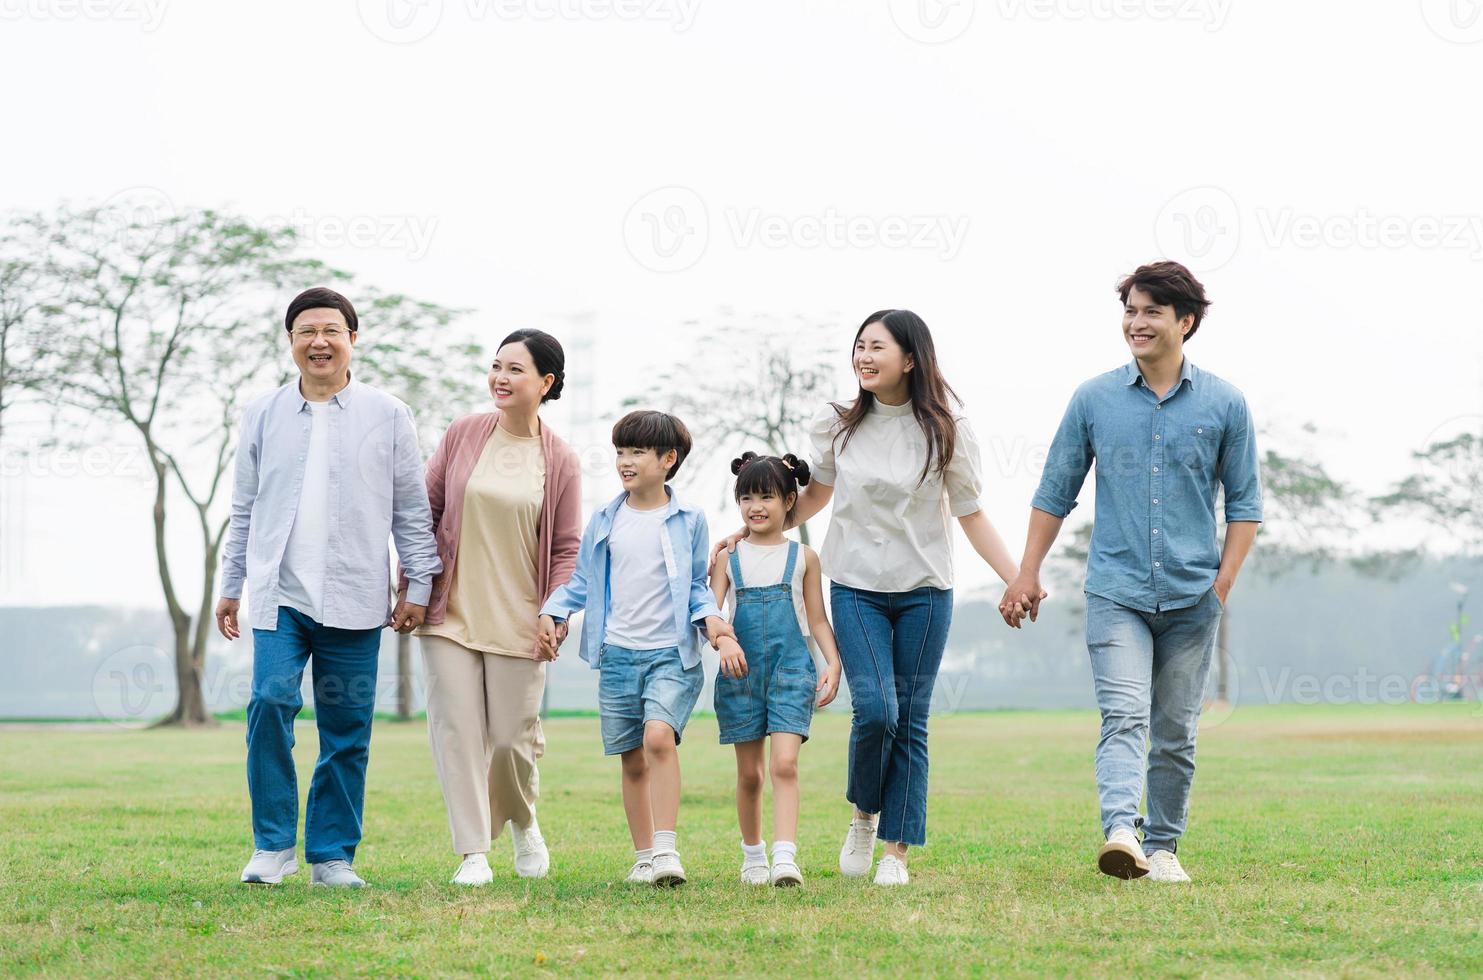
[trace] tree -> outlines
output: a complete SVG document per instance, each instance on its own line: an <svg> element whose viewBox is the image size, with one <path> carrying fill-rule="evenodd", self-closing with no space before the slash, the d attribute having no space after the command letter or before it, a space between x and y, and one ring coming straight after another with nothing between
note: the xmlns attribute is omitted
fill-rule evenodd
<svg viewBox="0 0 1483 980"><path fill-rule="evenodd" d="M0 441L6 415L26 392L34 392L39 379L36 369L37 347L45 340L38 328L38 315L43 299L40 289L41 259L35 226L22 218L0 230Z"/></svg>
<svg viewBox="0 0 1483 980"><path fill-rule="evenodd" d="M835 333L832 327L810 323L800 315L782 323L762 314L754 315L749 323L737 325L730 311L722 311L723 322L702 333L692 358L660 374L651 388L668 394L666 409L681 417L693 432L695 468L733 458L745 449L780 456L790 452L804 459L808 451L807 422L835 392L836 377L825 342ZM647 398L631 397L622 403L628 408L649 402ZM798 526L801 543L810 543L807 524ZM694 329L699 325L692 321L684 326Z"/></svg>
<svg viewBox="0 0 1483 980"><path fill-rule="evenodd" d="M1476 552L1483 543L1483 416L1459 420L1454 434L1432 440L1424 448L1411 453L1417 471L1395 484L1389 493L1372 499L1371 506L1377 517L1391 514L1418 517L1442 533L1449 551Z"/></svg>
<svg viewBox="0 0 1483 980"><path fill-rule="evenodd" d="M284 298L311 284L330 284L350 292L351 275L300 255L292 229L263 226L214 210L160 211L121 201L105 207L74 210L64 206L50 217L32 216L48 243L45 276L56 298L44 310L49 343L42 359L46 387L61 425L82 437L96 423L120 425L137 437L152 476L155 564L173 633L178 702L161 724L211 725L202 684L230 486L225 477L232 465L241 408L245 400L292 377L281 319ZM456 312L399 296L372 296L361 330L375 339L358 349L365 376L413 399L458 379L441 334ZM165 542L171 486L187 499L200 534L201 591L195 603L185 600Z"/></svg>

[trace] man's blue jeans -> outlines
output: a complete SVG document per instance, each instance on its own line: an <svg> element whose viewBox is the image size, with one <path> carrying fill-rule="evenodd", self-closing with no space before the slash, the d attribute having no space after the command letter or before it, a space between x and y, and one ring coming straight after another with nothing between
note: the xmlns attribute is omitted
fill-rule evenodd
<svg viewBox="0 0 1483 980"><path fill-rule="evenodd" d="M1187 824L1189 795L1195 768L1196 732L1222 608L1212 588L1194 607L1158 613L1145 613L1093 594L1086 595L1086 638L1102 725L1095 761L1104 836L1121 827L1144 830L1144 849L1175 851ZM1147 784L1147 822L1138 814Z"/></svg>
<svg viewBox="0 0 1483 980"><path fill-rule="evenodd" d="M851 588L835 582L829 586L833 626L851 696L853 719L849 748L847 800L864 813L879 814L878 839L917 846L925 844L928 773L927 728L930 703L952 620L952 590L922 587L906 592L878 592Z"/></svg>
<svg viewBox="0 0 1483 980"><path fill-rule="evenodd" d="M298 818L298 791L292 750L295 743L293 722L302 707L301 684L305 667L312 664L314 705L320 748L308 796L305 823L305 858L312 864L338 859L352 862L361 836L365 779L377 680L380 628L353 630L324 627L293 608L279 607L276 630L253 629L254 655L251 697L247 712L247 767L255 848L278 851L296 847Z"/></svg>

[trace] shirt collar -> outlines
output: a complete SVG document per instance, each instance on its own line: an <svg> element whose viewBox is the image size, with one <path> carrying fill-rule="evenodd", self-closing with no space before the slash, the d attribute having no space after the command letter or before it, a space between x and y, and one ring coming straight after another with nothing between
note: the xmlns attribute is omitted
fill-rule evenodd
<svg viewBox="0 0 1483 980"><path fill-rule="evenodd" d="M885 404L876 398L872 398L870 411L888 417L901 417L913 414L913 406L910 399L905 403L896 406Z"/></svg>
<svg viewBox="0 0 1483 980"><path fill-rule="evenodd" d="M358 383L354 381L353 374L348 374L348 381L346 385L332 396L328 401L335 404L342 409L347 408L352 393ZM294 382L294 391L300 402L298 408L300 412L307 410L310 404L308 400L303 397L299 382Z"/></svg>
<svg viewBox="0 0 1483 980"><path fill-rule="evenodd" d="M1180 375L1175 387L1177 389L1187 382L1193 390L1196 369L1187 355L1183 357ZM1125 367L1123 380L1126 385L1131 386L1143 383L1141 372L1135 357Z"/></svg>

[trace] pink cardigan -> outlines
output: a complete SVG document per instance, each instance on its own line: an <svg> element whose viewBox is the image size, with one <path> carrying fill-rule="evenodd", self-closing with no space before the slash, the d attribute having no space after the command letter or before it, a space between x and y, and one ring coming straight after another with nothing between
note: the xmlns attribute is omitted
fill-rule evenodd
<svg viewBox="0 0 1483 980"><path fill-rule="evenodd" d="M426 484L437 546L444 570L434 578L425 623L432 625L443 624L457 555L466 484L501 414L497 411L467 416L452 422L426 467ZM576 453L542 421L541 438L546 467L543 502L539 524L537 585L541 603L570 579L576 563L582 531L581 512L580 466ZM404 575L399 576L398 595L405 596L407 582ZM499 533L500 529L490 528L484 533Z"/></svg>

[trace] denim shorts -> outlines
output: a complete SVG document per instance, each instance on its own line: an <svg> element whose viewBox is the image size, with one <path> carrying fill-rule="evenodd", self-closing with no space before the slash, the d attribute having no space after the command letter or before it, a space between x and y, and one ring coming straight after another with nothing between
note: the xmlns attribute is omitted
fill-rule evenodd
<svg viewBox="0 0 1483 980"><path fill-rule="evenodd" d="M599 658L599 700L600 725L605 754L614 755L640 748L644 740L644 728L648 721L663 721L673 729L677 745L703 688L704 673L700 664L687 670L683 667L678 646L639 651L604 643Z"/></svg>
<svg viewBox="0 0 1483 980"><path fill-rule="evenodd" d="M749 671L746 677L734 679L718 673L715 681L714 702L720 733L720 745L754 741L775 733L793 733L807 741L816 698L817 671L807 647L803 647L793 656L774 659L749 659Z"/></svg>

